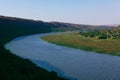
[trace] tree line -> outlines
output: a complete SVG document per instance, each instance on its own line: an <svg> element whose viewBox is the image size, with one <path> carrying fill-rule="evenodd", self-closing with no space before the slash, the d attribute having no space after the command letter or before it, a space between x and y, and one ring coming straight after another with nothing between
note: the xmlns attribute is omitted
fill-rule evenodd
<svg viewBox="0 0 120 80"><path fill-rule="evenodd" d="M80 32L80 34L86 37L92 37L98 39L120 39L120 26L118 26L118 27L111 30L98 30L90 32Z"/></svg>

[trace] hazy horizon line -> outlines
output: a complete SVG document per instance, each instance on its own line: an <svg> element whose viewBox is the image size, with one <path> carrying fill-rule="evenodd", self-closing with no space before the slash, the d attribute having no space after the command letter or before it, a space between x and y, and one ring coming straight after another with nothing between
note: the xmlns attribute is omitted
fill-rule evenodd
<svg viewBox="0 0 120 80"><path fill-rule="evenodd" d="M53 22L66 23L72 24L85 25L89 25L98 26L96 25L101 26L99 25L103 26L105 25L112 26L116 26L120 25L120 23L118 24L114 23L116 24L94 24L82 23L69 22L65 21L60 21L54 20L48 21L40 19L27 18L26 17L14 16L4 15L0 15L0 16L13 18L25 19L30 20L38 21L49 22L47 23Z"/></svg>

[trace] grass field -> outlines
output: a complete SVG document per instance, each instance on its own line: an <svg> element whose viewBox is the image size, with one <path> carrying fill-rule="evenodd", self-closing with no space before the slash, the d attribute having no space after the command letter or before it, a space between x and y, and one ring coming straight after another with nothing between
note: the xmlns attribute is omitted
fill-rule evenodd
<svg viewBox="0 0 120 80"><path fill-rule="evenodd" d="M55 44L69 47L76 48L84 50L96 52L108 54L115 55L119 55L120 57L120 39L98 39L87 37L81 36L80 34L76 33L66 33L62 34L58 34L43 36L42 39L48 42Z"/></svg>

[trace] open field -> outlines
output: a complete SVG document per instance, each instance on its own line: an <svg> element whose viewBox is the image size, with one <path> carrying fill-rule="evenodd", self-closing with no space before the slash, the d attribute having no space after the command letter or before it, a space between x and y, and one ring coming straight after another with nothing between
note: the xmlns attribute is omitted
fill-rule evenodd
<svg viewBox="0 0 120 80"><path fill-rule="evenodd" d="M59 45L70 47L84 50L97 52L102 53L116 55L120 55L120 39L98 39L87 37L82 36L78 33L68 33L64 34L57 34L53 35L43 36L42 39L48 42Z"/></svg>

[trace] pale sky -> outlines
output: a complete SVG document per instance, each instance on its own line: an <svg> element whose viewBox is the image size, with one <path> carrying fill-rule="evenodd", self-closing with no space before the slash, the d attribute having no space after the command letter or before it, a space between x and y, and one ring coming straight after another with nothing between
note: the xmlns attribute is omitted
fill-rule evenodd
<svg viewBox="0 0 120 80"><path fill-rule="evenodd" d="M16 17L31 19L46 21L52 21L67 22L71 23L86 24L100 25L113 24L120 24L120 0L0 0L0 15Z"/></svg>

